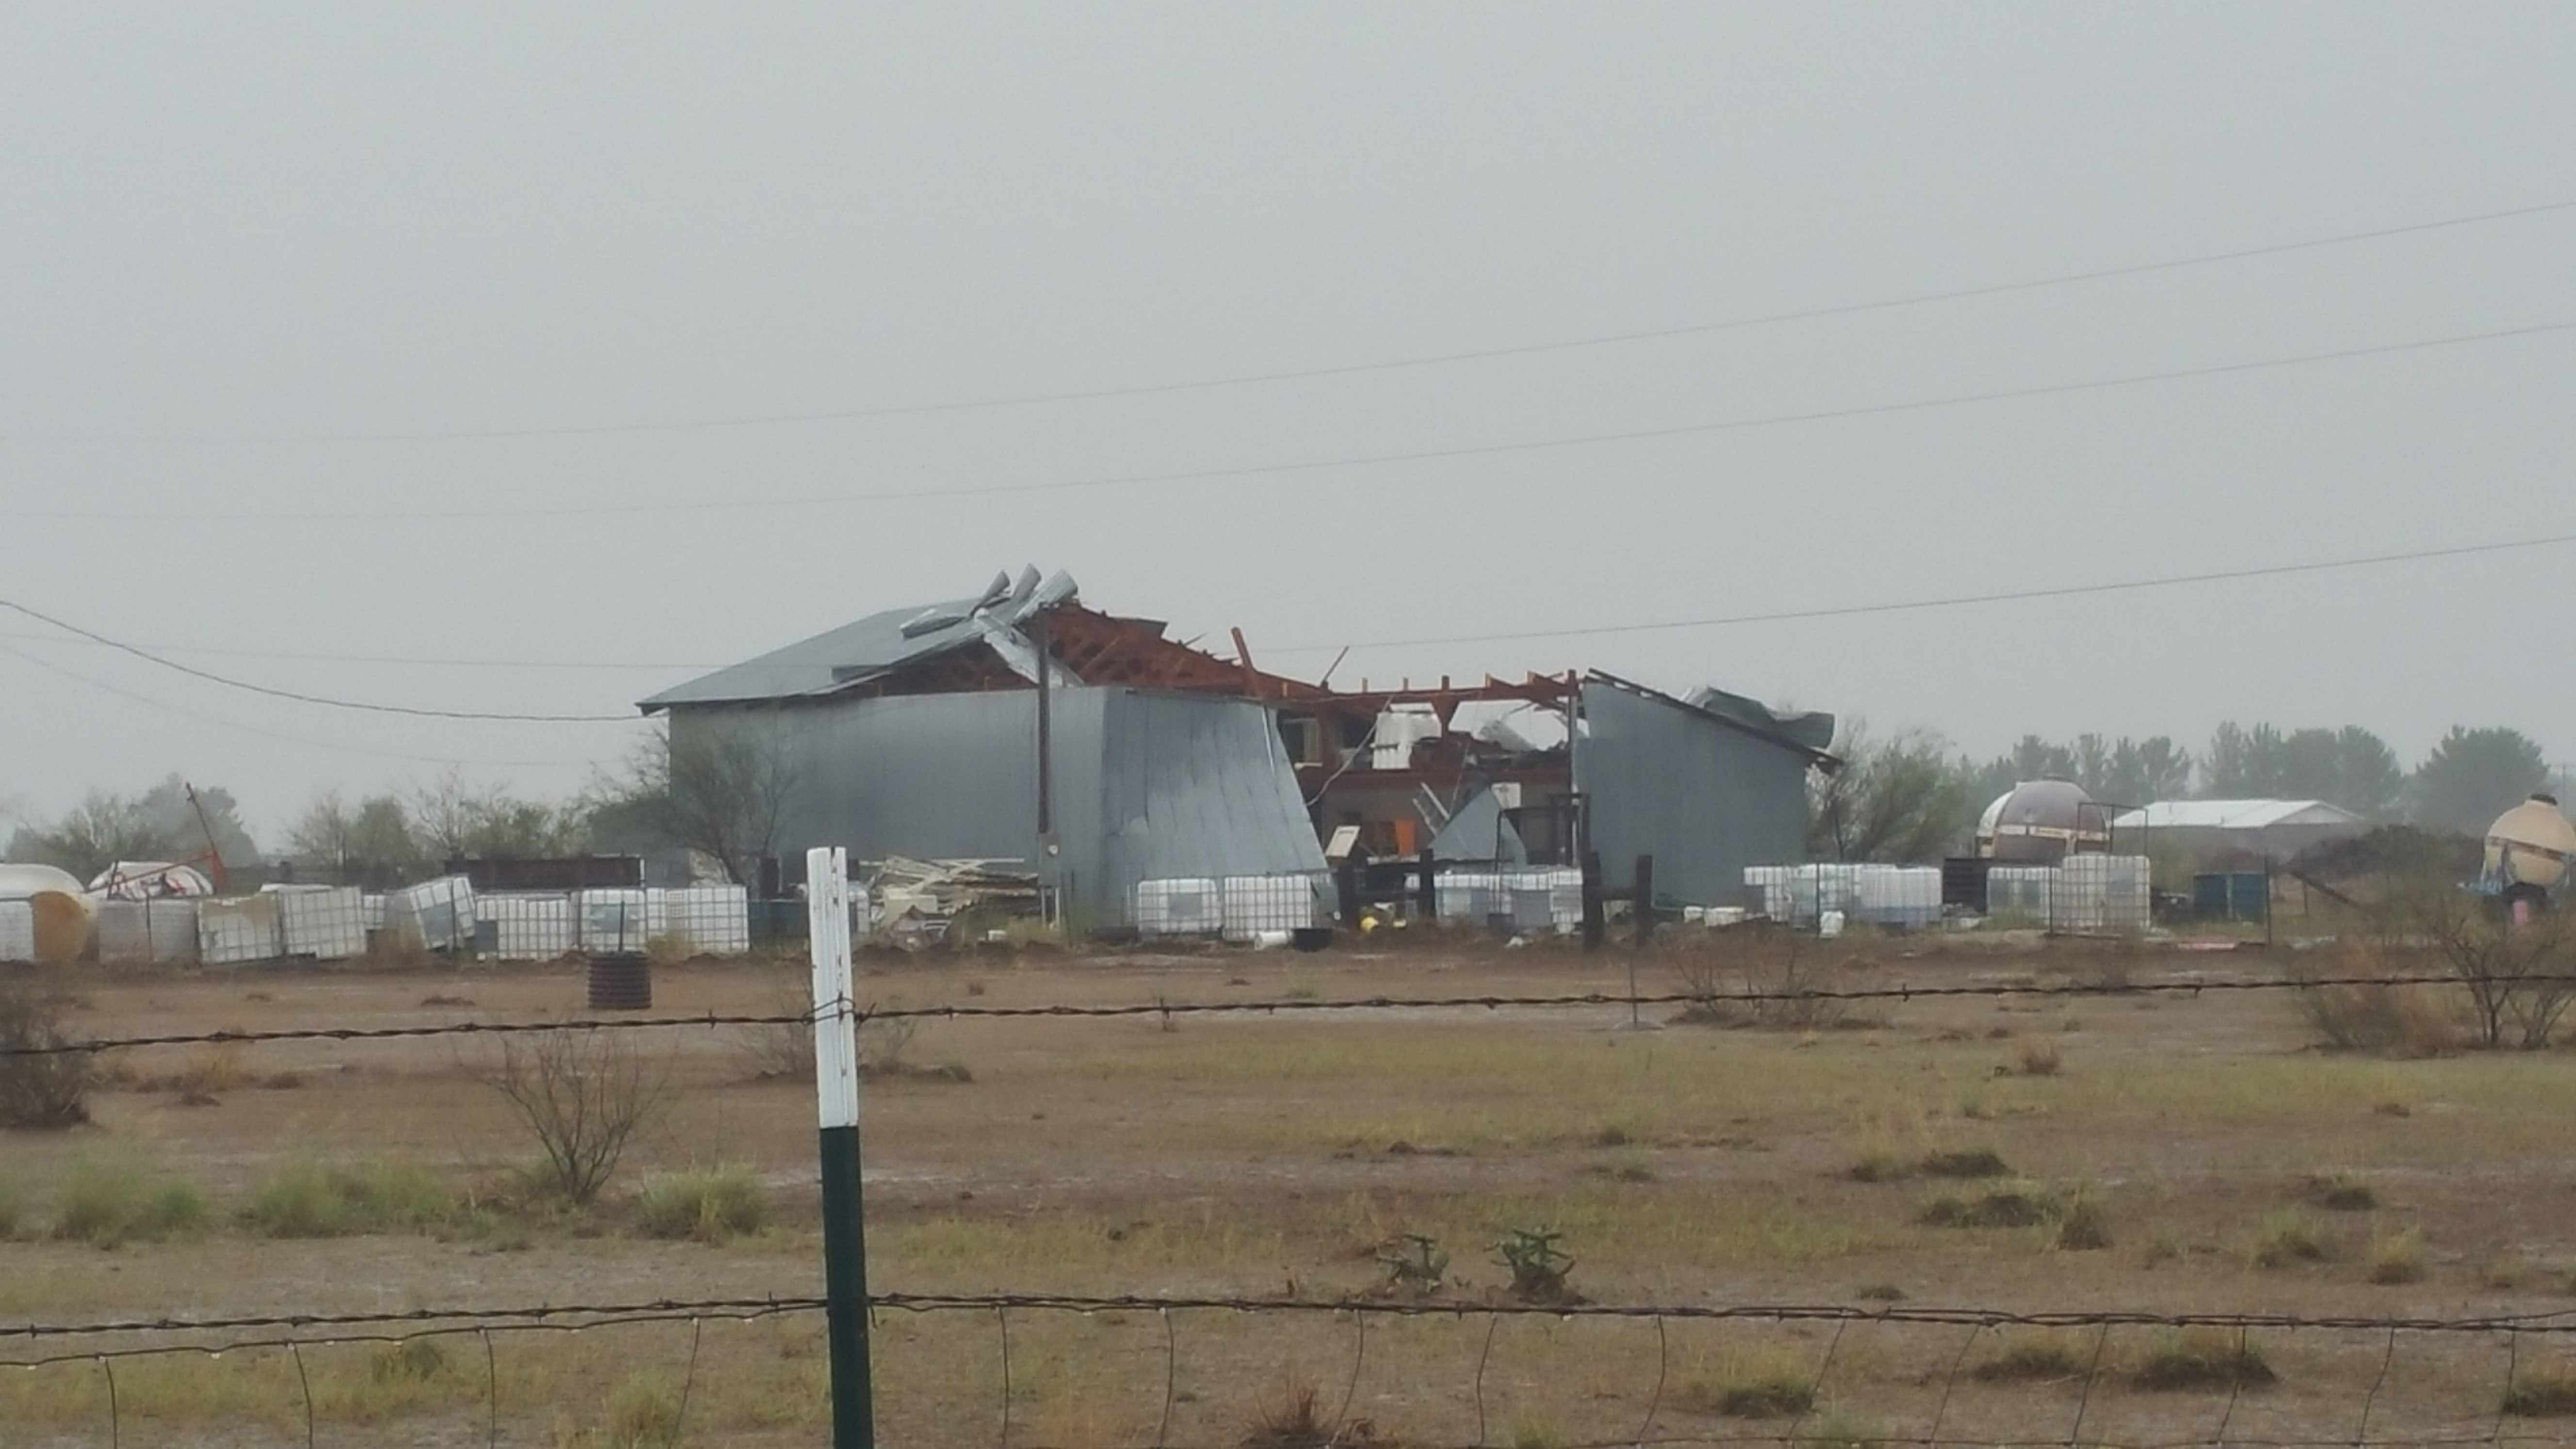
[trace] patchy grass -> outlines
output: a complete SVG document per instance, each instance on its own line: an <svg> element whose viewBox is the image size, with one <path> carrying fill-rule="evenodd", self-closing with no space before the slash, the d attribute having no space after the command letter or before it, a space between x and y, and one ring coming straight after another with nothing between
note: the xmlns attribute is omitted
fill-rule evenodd
<svg viewBox="0 0 2576 1449"><path fill-rule="evenodd" d="M2130 1376L2139 1388L2161 1391L2227 1390L2265 1387L2278 1382L2279 1376L2249 1337L2208 1328L2195 1328L2167 1337L2141 1359Z"/></svg>
<svg viewBox="0 0 2576 1449"><path fill-rule="evenodd" d="M1988 1148L1934 1152L1925 1156L1919 1163L1919 1169L1925 1176L1949 1179L1983 1179L2004 1177L2010 1175L2010 1168L1999 1154Z"/></svg>
<svg viewBox="0 0 2576 1449"><path fill-rule="evenodd" d="M1844 1174L1852 1180L1865 1183L1881 1183L1901 1180L1910 1175L1910 1166L1892 1150L1871 1150L1864 1153Z"/></svg>
<svg viewBox="0 0 2576 1449"><path fill-rule="evenodd" d="M445 1349L435 1339L419 1338L382 1346L370 1361L369 1376L376 1383L424 1382L438 1377L446 1370L448 1361Z"/></svg>
<svg viewBox="0 0 2576 1449"><path fill-rule="evenodd" d="M2500 1413L2522 1417L2562 1417L2576 1414L2576 1369L2564 1365L2522 1370L2505 1390L2500 1407Z"/></svg>
<svg viewBox="0 0 2576 1449"><path fill-rule="evenodd" d="M2420 1229L2410 1227L2375 1237L2369 1249L2369 1280L2374 1284L2395 1285L2419 1281L2425 1274L2425 1249Z"/></svg>
<svg viewBox="0 0 2576 1449"><path fill-rule="evenodd" d="M2253 1266L2265 1269L2281 1269L2299 1264L2324 1261L2331 1255L2328 1240L2320 1225L2308 1213L2295 1209L2281 1209L2267 1214L2258 1225L2247 1254Z"/></svg>
<svg viewBox="0 0 2576 1449"><path fill-rule="evenodd" d="M1798 1430L1794 1441L1798 1449L1875 1449L1889 1440L1889 1429L1885 1424L1836 1406Z"/></svg>
<svg viewBox="0 0 2576 1449"><path fill-rule="evenodd" d="M2089 1190L2078 1189L2065 1199L2059 1219L2056 1246L2065 1251L2095 1251L2111 1248L2113 1241L2109 1212L2098 1196Z"/></svg>
<svg viewBox="0 0 2576 1449"><path fill-rule="evenodd" d="M206 1196L194 1184L135 1164L86 1162L75 1165L63 1178L57 1196L53 1236L112 1248L128 1242L151 1242L197 1234L207 1227L213 1214Z"/></svg>
<svg viewBox="0 0 2576 1449"><path fill-rule="evenodd" d="M1970 1378L1982 1383L2018 1383L2071 1380L2085 1374L2088 1357L2056 1335L2035 1335L2006 1340L1996 1353L1970 1370Z"/></svg>
<svg viewBox="0 0 2576 1449"><path fill-rule="evenodd" d="M713 1244L760 1232L768 1223L769 1204L758 1175L748 1166L735 1165L691 1170L666 1175L647 1182L634 1196L633 1211L637 1230L649 1237L693 1240Z"/></svg>
<svg viewBox="0 0 2576 1449"><path fill-rule="evenodd" d="M2380 1205L2377 1194L2367 1183L2350 1174L2337 1173L2309 1177L2302 1186L2301 1198L2314 1206L2331 1211L2368 1211Z"/></svg>
<svg viewBox="0 0 2576 1449"><path fill-rule="evenodd" d="M1772 1418L1806 1414L1816 1402L1816 1381L1812 1366L1799 1356L1780 1350L1750 1352L1727 1361L1712 1374L1687 1381L1674 1398L1677 1405L1688 1411L1740 1418Z"/></svg>
<svg viewBox="0 0 2576 1449"><path fill-rule="evenodd" d="M260 1236L285 1239L324 1238L432 1228L452 1221L460 1211L460 1196L428 1170L408 1163L324 1163L305 1161L287 1163L260 1181L238 1214L243 1225Z"/></svg>
<svg viewBox="0 0 2576 1449"><path fill-rule="evenodd" d="M1916 1220L1924 1226L1955 1228L2016 1228L2037 1226L2057 1218L2063 1205L2035 1188L2014 1187L1994 1190L1975 1196L1942 1196L1925 1205Z"/></svg>

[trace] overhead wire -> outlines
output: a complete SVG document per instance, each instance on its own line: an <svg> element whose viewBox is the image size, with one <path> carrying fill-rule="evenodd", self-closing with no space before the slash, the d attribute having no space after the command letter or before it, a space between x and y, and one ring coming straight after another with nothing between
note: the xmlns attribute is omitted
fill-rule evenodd
<svg viewBox="0 0 2576 1449"><path fill-rule="evenodd" d="M468 756L426 754L350 744L252 726L216 713L201 710L123 688L64 667L20 649L0 643L0 652L27 664L92 689L185 718L189 718L248 735L301 746L357 755L445 765L475 765L499 768L542 768L593 763L585 759L508 760Z"/></svg>
<svg viewBox="0 0 2576 1449"><path fill-rule="evenodd" d="M2561 200L2424 221L2030 278L1666 326L1303 368L1270 369L1183 380L1095 388L994 395L932 402L574 425L409 430L144 434L0 433L0 441L289 444L428 443L646 434L806 424L1161 395L1293 381L1304 381L1653 341L1983 298L2199 267L2576 210L2576 200Z"/></svg>
<svg viewBox="0 0 2576 1449"><path fill-rule="evenodd" d="M0 607L185 675L243 691L297 702L348 710L458 721L552 723L630 723L637 717L632 714L600 715L546 714L497 711L460 710L353 700L262 685L184 664L16 601L0 597Z"/></svg>
<svg viewBox="0 0 2576 1449"><path fill-rule="evenodd" d="M2303 574L2575 544L2576 532L2540 537L2398 551L2339 558L2094 582L1881 602L1549 629L1362 641L1264 646L1268 654L1314 653L1328 650L1442 646L1555 638L1571 638L1818 620L2114 593Z"/></svg>
<svg viewBox="0 0 2576 1449"><path fill-rule="evenodd" d="M2094 582L1750 613L1580 625L1554 628L1327 643L1267 644L1265 654L1301 654L1343 649L1385 649L1586 637L1817 620L2156 589L2343 570L2564 545L2576 542L2576 532L2305 561ZM216 654L322 662L504 668L553 668L557 661L412 657L255 651L167 643L148 646L164 652ZM716 669L728 666L712 663L648 663L639 661L604 667L627 669ZM0 637L95 645L94 640L19 632L0 633Z"/></svg>
<svg viewBox="0 0 2576 1449"><path fill-rule="evenodd" d="M895 501L930 501L1238 479L1719 434L1733 431L1895 414L2292 368L2347 360L2566 333L2576 329L2576 321L2552 322L2253 360L2002 389L1962 392L1895 402L1776 413L1648 428L1612 430L1510 441L1217 467L924 488L865 490L764 497L578 504L515 509L358 510L182 511L159 509L145 514L59 509L13 511L12 519L64 521L196 522L297 521L375 522L470 517L509 518L587 517L675 513L730 513Z"/></svg>

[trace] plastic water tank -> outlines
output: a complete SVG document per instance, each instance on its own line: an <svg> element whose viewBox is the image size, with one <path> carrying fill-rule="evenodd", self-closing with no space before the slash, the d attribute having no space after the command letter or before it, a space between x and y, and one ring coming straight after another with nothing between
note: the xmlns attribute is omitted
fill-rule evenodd
<svg viewBox="0 0 2576 1449"><path fill-rule="evenodd" d="M38 963L59 964L76 961L88 944L97 901L87 895L77 878L55 867L33 864L0 864L0 901L24 901L30 908L33 920L33 953Z"/></svg>

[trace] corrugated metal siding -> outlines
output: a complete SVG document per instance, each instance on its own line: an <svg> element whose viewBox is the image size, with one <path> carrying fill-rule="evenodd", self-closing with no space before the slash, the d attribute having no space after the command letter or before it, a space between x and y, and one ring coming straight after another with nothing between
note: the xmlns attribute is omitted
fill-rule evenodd
<svg viewBox="0 0 2576 1449"><path fill-rule="evenodd" d="M1133 885L1141 879L1324 870L1322 857L1268 709L1254 702L1113 688L1064 688L1053 694L1055 820L1068 905L1079 925L1126 923ZM673 730L774 730L796 760L803 784L783 823L776 853L793 861L814 845L845 845L855 861L889 855L1033 859L1037 853L1034 690L828 701L785 708L675 710Z"/></svg>
<svg viewBox="0 0 2576 1449"><path fill-rule="evenodd" d="M1104 736L1106 751L1100 772L1099 869L1115 882L1120 911L1135 881L1170 877L1218 877L1326 870L1319 843L1269 709L1250 701L1108 690Z"/></svg>
<svg viewBox="0 0 2576 1449"><path fill-rule="evenodd" d="M1729 903L1741 896L1744 866L1803 861L1806 826L1805 758L1677 706L1597 682L1582 687L1581 705L1586 726L1574 745L1575 781L1590 810L1592 848L1600 854L1606 882L1632 886L1635 858L1652 854L1658 898L1696 904Z"/></svg>
<svg viewBox="0 0 2576 1449"><path fill-rule="evenodd" d="M1462 804L1434 837L1430 847L1439 861L1480 861L1495 860L1514 865L1527 864L1527 849L1516 831L1503 818L1500 804L1490 787L1486 787Z"/></svg>

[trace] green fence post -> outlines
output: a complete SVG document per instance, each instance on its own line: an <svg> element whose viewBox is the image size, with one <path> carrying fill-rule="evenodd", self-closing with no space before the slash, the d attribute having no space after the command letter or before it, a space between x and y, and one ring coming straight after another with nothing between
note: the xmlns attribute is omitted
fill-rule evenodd
<svg viewBox="0 0 2576 1449"><path fill-rule="evenodd" d="M819 1118L819 1139L834 1449L874 1449L859 1127L858 1064L846 849L831 846L808 852L807 884Z"/></svg>

